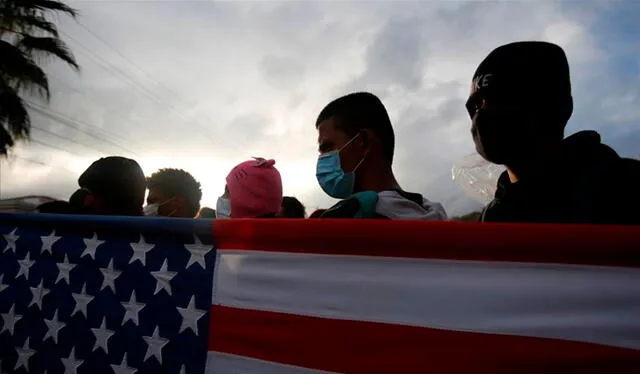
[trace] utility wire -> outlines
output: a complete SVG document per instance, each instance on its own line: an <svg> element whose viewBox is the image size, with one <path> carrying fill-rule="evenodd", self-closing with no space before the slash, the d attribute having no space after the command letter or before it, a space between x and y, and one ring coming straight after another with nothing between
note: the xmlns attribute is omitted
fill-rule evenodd
<svg viewBox="0 0 640 374"><path fill-rule="evenodd" d="M136 152L125 148L116 143L104 138L102 138L82 129L82 127L92 127L78 121L71 119L56 111L44 109L36 104L28 102L28 107L32 110L45 117L65 126L75 130L92 138L99 140L100 142L109 144L112 146L134 155L139 156ZM109 151L104 153L110 153Z"/></svg>
<svg viewBox="0 0 640 374"><path fill-rule="evenodd" d="M46 133L49 136L51 136L67 142L73 143L81 146L87 149L96 151L101 154L104 153L97 149L80 142L68 137L61 136L52 131L44 129L40 127L32 125L32 129L38 130L38 131Z"/></svg>
<svg viewBox="0 0 640 374"><path fill-rule="evenodd" d="M76 127L85 127L89 130L83 132L101 141L127 142L128 140L104 129L81 122L64 114L64 113L54 110L47 106L40 104L27 100L25 100L31 109L36 109L42 112L43 111L49 114L52 114L65 119L68 122L74 123L76 129L80 132L84 131L81 129ZM114 140L106 140L109 138ZM89 132L91 130L94 132Z"/></svg>
<svg viewBox="0 0 640 374"><path fill-rule="evenodd" d="M214 145L216 144L216 140L211 137L207 128L195 120L186 117L181 113L172 105L166 102L162 102L162 98L150 92L143 87L141 88L146 92L151 94L146 96L157 104L168 110L183 121L187 125L196 125L201 130L200 132ZM141 67L125 56L112 45L99 36L94 32L88 29L88 27L81 25L82 28L86 30L92 35L109 47L125 60L143 72L157 84L163 86L183 103L185 103L181 97L165 85L160 83ZM94 56L98 55L89 50L74 38L65 33L64 35L73 41L86 51ZM126 77L135 84L135 79L132 78L120 69L112 65L115 70Z"/></svg>
<svg viewBox="0 0 640 374"><path fill-rule="evenodd" d="M139 125L139 126L135 128L141 128L145 129L148 134L153 135L157 134L157 130L152 131L151 129L147 128L146 124L134 118L130 118L123 113L112 108L105 108L110 112L115 114L119 117L126 122L132 122ZM52 75L48 77L52 78L72 91L80 94L84 95L87 100L95 103L103 107L105 107L100 103L98 103L95 99L91 99L90 97L80 90L72 86L72 85L57 77ZM124 137L123 140L128 141ZM126 126L129 127L135 127L133 126Z"/></svg>
<svg viewBox="0 0 640 374"><path fill-rule="evenodd" d="M182 97L170 88L155 78L131 59L126 56L117 49L114 45L110 43L95 32L83 24L79 22L77 24L94 37L110 48L123 59L129 63L147 76L147 78L157 85L163 88L168 92L172 94L175 98L182 101Z"/></svg>
<svg viewBox="0 0 640 374"><path fill-rule="evenodd" d="M69 149L62 148L58 146L47 143L37 139L28 139L27 145L29 143L33 143L38 144L42 146L61 151L62 152L82 157L83 155L80 154L76 152L68 150Z"/></svg>
<svg viewBox="0 0 640 374"><path fill-rule="evenodd" d="M61 170L74 176L77 176L77 173L66 168L58 166L38 160L36 160L18 155L12 155L11 158L16 158L22 160L26 162L43 166L48 167L59 170Z"/></svg>

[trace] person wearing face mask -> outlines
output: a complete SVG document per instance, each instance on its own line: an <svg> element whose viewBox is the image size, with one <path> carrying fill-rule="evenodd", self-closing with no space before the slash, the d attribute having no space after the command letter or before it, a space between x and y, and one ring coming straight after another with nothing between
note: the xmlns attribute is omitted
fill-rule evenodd
<svg viewBox="0 0 640 374"><path fill-rule="evenodd" d="M471 132L478 153L489 162L505 165L507 169L499 178L494 200L482 211L481 222L525 222L619 224L640 224L637 212L640 207L640 161L620 157L613 149L601 142L600 135L594 131L580 131L568 137L564 136L565 128L573 110L573 105L568 60L562 48L552 43L529 41L506 44L491 52L478 67L473 77L471 91L466 107L472 121Z"/></svg>
<svg viewBox="0 0 640 374"><path fill-rule="evenodd" d="M370 93L358 92L341 97L328 104L320 113L315 124L318 134L319 157L317 163L316 176L320 186L326 194L342 201L321 213L319 218L373 218L423 220L446 220L447 216L441 204L427 200L421 194L408 192L402 189L393 174L392 167L395 143L394 132L386 109L378 97Z"/></svg>
<svg viewBox="0 0 640 374"><path fill-rule="evenodd" d="M283 197L281 175L275 167L275 161L254 157L253 159L239 164L233 168L226 178L226 184L224 194L218 198L216 206L216 218L275 218L280 210Z"/></svg>
<svg viewBox="0 0 640 374"><path fill-rule="evenodd" d="M202 195L200 183L189 173L181 169L164 168L157 171L146 179L147 187L149 191L147 198L147 204L144 208L145 215L150 216L174 217L179 218L194 218L197 214L200 208L200 202Z"/></svg>

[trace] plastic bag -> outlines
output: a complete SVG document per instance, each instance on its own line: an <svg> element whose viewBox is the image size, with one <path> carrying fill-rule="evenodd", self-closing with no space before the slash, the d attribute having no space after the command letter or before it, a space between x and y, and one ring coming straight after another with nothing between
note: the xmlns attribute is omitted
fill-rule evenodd
<svg viewBox="0 0 640 374"><path fill-rule="evenodd" d="M485 160L477 153L473 153L462 158L456 161L452 168L452 177L455 183L461 187L471 197L481 203L487 205L493 198L495 193L498 177L506 170L504 166L492 164Z"/></svg>

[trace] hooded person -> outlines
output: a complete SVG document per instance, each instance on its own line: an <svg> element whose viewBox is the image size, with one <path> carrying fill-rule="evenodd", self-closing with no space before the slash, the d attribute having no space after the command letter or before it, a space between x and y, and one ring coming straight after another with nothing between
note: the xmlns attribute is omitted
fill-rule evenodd
<svg viewBox="0 0 640 374"><path fill-rule="evenodd" d="M408 192L401 188L394 175L392 168L395 144L395 137L392 125L386 109L380 99L371 93L359 92L341 97L329 103L320 113L315 124L318 134L318 149L320 154L317 162L316 175L319 185L327 195L342 201L321 213L319 218L368 218L426 220L447 220L447 215L441 204L428 200L418 193Z"/></svg>
<svg viewBox="0 0 640 374"><path fill-rule="evenodd" d="M146 187L146 182L143 170L135 160L117 156L109 156L96 161L78 178L79 189L74 192L67 203L63 207L59 201L55 206L50 203L39 207L37 211L51 213L136 216L143 216L143 206Z"/></svg>
<svg viewBox="0 0 640 374"><path fill-rule="evenodd" d="M565 138L565 128L573 110L569 66L565 53L561 47L548 42L527 41L507 44L495 49L481 62L473 76L471 91L466 107L471 119L471 133L478 153L489 162L506 166L507 170L499 177L494 199L483 211L481 220L485 222L522 222L619 224L640 223L637 212L640 208L640 161L620 157L613 149L601 142L600 135L594 131L581 131Z"/></svg>
<svg viewBox="0 0 640 374"><path fill-rule="evenodd" d="M276 161L253 157L254 159L239 164L233 168L226 178L225 192L218 200L216 207L216 218L275 218L280 211L283 197L281 176L278 170L274 167Z"/></svg>

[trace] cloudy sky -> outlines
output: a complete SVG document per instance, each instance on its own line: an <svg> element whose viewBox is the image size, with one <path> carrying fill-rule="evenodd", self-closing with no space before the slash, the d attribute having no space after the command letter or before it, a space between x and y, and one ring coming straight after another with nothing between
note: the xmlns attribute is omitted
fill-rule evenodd
<svg viewBox="0 0 640 374"><path fill-rule="evenodd" d="M47 66L54 94L50 104L33 113L33 142L17 147L10 162L2 161L0 192L2 198L34 193L66 198L75 190L77 176L94 160L104 155L123 155L138 159L148 175L160 167L179 167L190 171L203 185L203 205L213 205L224 187L224 177L232 166L253 156L274 157L283 176L285 194L298 196L310 209L332 203L321 191L315 179L316 143L315 118L324 105L337 96L353 91L368 90L382 97L395 126L397 141L394 169L403 187L442 202L453 216L479 207L451 178L452 163L474 152L464 105L475 66L497 45L518 40L547 40L563 45L571 62L575 110L568 132L594 128L624 156L640 155L640 23L640 3L633 1L471 1L250 2L85 0L71 3L81 14L77 21L60 19L63 36L75 53L83 70L78 74L56 63Z"/></svg>

